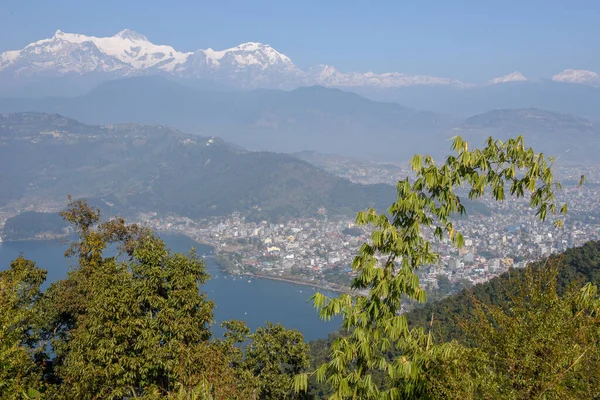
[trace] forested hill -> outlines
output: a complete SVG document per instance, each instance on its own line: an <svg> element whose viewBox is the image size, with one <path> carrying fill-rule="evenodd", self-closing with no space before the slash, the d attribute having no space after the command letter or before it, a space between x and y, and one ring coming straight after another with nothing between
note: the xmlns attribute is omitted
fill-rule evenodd
<svg viewBox="0 0 600 400"><path fill-rule="evenodd" d="M453 339L465 341L467 336L460 323L470 319L473 320L473 300L476 299L484 303L497 305L503 308L509 306L509 296L526 281L525 271L529 268L537 268L541 266L559 265L559 272L557 278L557 292L563 294L569 285L587 282L600 283L600 241L592 241L580 247L570 249L563 253L553 256L542 262L531 265L524 269L513 269L487 282L462 291L457 294L436 302L429 303L406 314L408 322L410 328L423 327L428 331L433 314L433 334L436 343L447 342ZM327 339L322 339L312 342L310 347L312 364L315 367L329 359L329 349L333 341L340 333L331 333ZM312 393L320 395L328 392L327 386L312 381ZM381 374L376 374L377 379L381 378Z"/></svg>
<svg viewBox="0 0 600 400"><path fill-rule="evenodd" d="M44 213L28 211L7 219L2 230L0 230L0 236L4 240L10 241L23 240L48 237L52 238L66 234L67 222L57 213Z"/></svg>
<svg viewBox="0 0 600 400"><path fill-rule="evenodd" d="M193 218L227 215L234 211L252 214L259 218L295 217L313 213L324 206L329 214L344 213L350 215L369 206L384 209L395 199L395 187L388 185L360 185L332 175L306 162L285 154L245 151L218 138L189 135L168 127L133 124L94 126L85 124L55 114L19 113L0 115L0 206L24 199L31 201L65 201L68 194L78 197L94 198L116 206L119 214L147 211L176 214Z"/></svg>
<svg viewBox="0 0 600 400"><path fill-rule="evenodd" d="M409 326L428 326L433 314L433 331L439 341L446 341L452 339L463 339L464 333L460 327L459 321L469 318L474 298L485 303L503 306L508 304L508 298L518 282L523 280L525 275L525 269L512 269L507 272L487 282L462 291L455 295L434 303L430 303L421 308L416 309L406 314ZM539 263L531 265L526 268L533 268L558 263L559 269L557 280L557 288L559 293L563 293L570 284L576 284L590 281L596 285L600 284L600 241L591 241L580 247L570 249L563 253L553 256Z"/></svg>

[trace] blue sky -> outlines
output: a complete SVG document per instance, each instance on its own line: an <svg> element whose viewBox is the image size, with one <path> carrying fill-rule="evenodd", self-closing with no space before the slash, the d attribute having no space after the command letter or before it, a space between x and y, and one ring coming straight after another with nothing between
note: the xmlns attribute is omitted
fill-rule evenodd
<svg viewBox="0 0 600 400"><path fill-rule="evenodd" d="M475 1L442 0L382 1L287 0L269 1L128 0L91 0L77 1L55 0L0 0L0 51L21 48L32 41L52 36L57 29L97 36L112 35L126 27L144 34L156 44L168 44L183 52L204 48L222 49L248 41L258 41L269 44L289 57L302 68L322 63L331 64L343 71L393 71L441 76L476 82L518 70L530 77L548 77L567 68L588 69L600 72L600 0L542 1L535 0Z"/></svg>

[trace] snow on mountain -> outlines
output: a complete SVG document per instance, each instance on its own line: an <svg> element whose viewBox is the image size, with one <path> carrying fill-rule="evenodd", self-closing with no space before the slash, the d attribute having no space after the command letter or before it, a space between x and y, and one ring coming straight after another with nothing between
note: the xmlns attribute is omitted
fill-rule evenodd
<svg viewBox="0 0 600 400"><path fill-rule="evenodd" d="M422 75L412 75L395 72L382 73L342 72L330 65L320 65L304 71L297 67L290 58L266 44L255 42L244 43L224 50L200 49L194 52L180 52L167 45L156 45L139 33L126 29L110 37L96 37L58 31L50 38L37 41L20 50L7 51L0 54L0 82L30 81L36 78L52 76L76 76L86 79L90 73L103 77L108 73L108 78L155 74L159 74L184 78L196 78L207 79L235 87L248 88L264 87L273 88L293 88L305 85L317 85L341 87L397 88L417 85L466 87L475 86L453 79ZM600 87L600 75L592 71L568 69L554 76L553 81L579 83ZM490 84L528 80L520 72L514 72L507 75L492 79Z"/></svg>
<svg viewBox="0 0 600 400"><path fill-rule="evenodd" d="M524 76L524 75L517 71L516 71L509 74L499 77L493 79L488 83L493 84L495 84L511 82L520 82L529 80Z"/></svg>
<svg viewBox="0 0 600 400"><path fill-rule="evenodd" d="M212 61L214 65L219 65L223 62L229 61L240 66L255 65L259 66L264 69L277 64L284 65L292 69L297 69L290 58L280 53L268 45L255 42L248 42L235 47L220 51L216 51L210 48L206 50L202 50L208 59Z"/></svg>
<svg viewBox="0 0 600 400"><path fill-rule="evenodd" d="M586 70L582 70L566 69L560 73L553 76L552 81L573 83L584 84L597 87L600 87L600 74L592 71Z"/></svg>
<svg viewBox="0 0 600 400"><path fill-rule="evenodd" d="M288 57L274 49L270 45L254 42L248 42L235 47L224 50L202 49L190 54L184 62L176 66L172 73L185 78L205 78L232 83L236 86L247 87L274 87L291 88L296 86L303 73Z"/></svg>
<svg viewBox="0 0 600 400"><path fill-rule="evenodd" d="M113 36L101 38L64 32L58 30L52 38L41 40L30 44L20 51L10 51L2 54L0 65L0 71L11 68L18 75L30 75L42 72L49 72L58 74L71 73L81 74L91 72L112 72L119 71L123 74L127 75L137 70L156 68L167 71L171 70L177 64L185 61L187 54L178 52L169 46L154 45L145 37L130 30L124 30Z"/></svg>
<svg viewBox="0 0 600 400"><path fill-rule="evenodd" d="M445 85L466 86L466 84L457 80L444 78L420 75L412 75L393 72L377 74L372 72L363 73L357 72L343 73L339 71L334 67L329 65L321 65L317 67L310 69L307 75L309 79L318 84L326 86L348 87L363 86L384 87L388 88L418 85Z"/></svg>
<svg viewBox="0 0 600 400"><path fill-rule="evenodd" d="M132 76L158 73L185 78L206 78L245 88L264 87L292 88L302 85L395 87L415 85L452 85L465 86L462 82L444 78L404 74L395 72L382 74L353 72L343 73L330 66L320 66L305 72L298 68L290 58L266 44L250 42L223 50L201 49L194 52L180 52L169 46L153 44L144 36L131 30L126 29L111 37L97 37L57 31L53 37L32 43L21 50L3 52L0 56L0 78L24 78L38 76L60 76L69 74L84 75L90 73L108 73L112 76Z"/></svg>
<svg viewBox="0 0 600 400"><path fill-rule="evenodd" d="M184 62L190 53L180 53L170 46L160 45L156 45L150 42L146 37L128 29L125 29L112 37L104 38L91 38L98 48L106 54L114 57L136 69L158 68L162 70L169 71L173 69L177 64Z"/></svg>

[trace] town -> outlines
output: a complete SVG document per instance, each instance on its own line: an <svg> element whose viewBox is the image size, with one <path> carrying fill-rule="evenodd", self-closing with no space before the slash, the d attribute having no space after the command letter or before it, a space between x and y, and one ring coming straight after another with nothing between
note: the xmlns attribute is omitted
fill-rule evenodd
<svg viewBox="0 0 600 400"><path fill-rule="evenodd" d="M265 221L257 222L246 221L241 214L198 221L176 216L161 217L155 213L139 214L136 219L158 231L177 232L188 236L198 242L212 245L221 264L230 273L286 279L331 289L346 289L355 273L350 266L361 244L369 240L369 227L357 227L352 218L341 216L328 216L326 209L321 209L318 215L310 218L292 219L278 223ZM559 203L569 203L569 212L564 228L556 228L551 220L541 223L529 207L527 200L510 198L498 203L485 198L480 201L488 208L486 213L474 213L466 218L456 218L455 225L465 238L464 247L458 249L447 239L436 243L426 230L424 236L431 240L440 256L438 264L424 266L420 271L421 282L430 293L446 295L463 287L484 282L512 268L521 268L531 261L581 245L587 241L600 239L600 195L598 185L598 169L590 167L584 170L589 182L581 188L576 185L565 185L558 198ZM582 174L582 168L560 168L560 175L564 182L572 182Z"/></svg>
<svg viewBox="0 0 600 400"><path fill-rule="evenodd" d="M424 266L419 270L420 282L434 298L451 294L464 287L484 282L512 268L521 268L531 261L600 238L600 166L566 167L556 167L558 181L565 183L557 198L559 203L568 203L568 215L563 229L555 228L550 217L544 224L536 218L525 199L508 198L501 203L485 198L477 200L479 205L464 218L455 218L455 228L465 237L464 247L458 249L447 239L437 242L427 230L423 232L424 237L430 240L440 256L438 264ZM347 291L355 273L351 268L353 259L361 245L370 239L370 227L358 227L351 216L330 215L324 207L315 216L277 221L249 221L240 212L228 216L196 220L176 215L161 215L155 212L139 213L127 220L148 226L156 231L181 234L214 248L214 255L222 268L231 274L243 274L291 281L333 290ZM390 165L345 160L325 163L321 167L361 183L390 183L403 177L390 175ZM29 205L0 210L0 228L7 218L23 211L57 212L65 204L37 202ZM575 183L583 173L588 181L581 188ZM409 169L398 167L396 172L410 177Z"/></svg>

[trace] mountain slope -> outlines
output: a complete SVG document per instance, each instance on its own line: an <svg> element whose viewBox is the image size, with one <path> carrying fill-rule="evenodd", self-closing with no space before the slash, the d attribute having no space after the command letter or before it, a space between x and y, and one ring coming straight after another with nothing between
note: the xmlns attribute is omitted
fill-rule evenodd
<svg viewBox="0 0 600 400"><path fill-rule="evenodd" d="M138 123L169 125L185 131L206 136L218 136L249 149L293 153L307 150L380 161L401 161L410 159L415 153L424 153L439 157L447 155L451 136L460 135L480 146L487 136L503 139L523 134L528 145L535 145L538 150L566 161L591 162L600 150L600 123L566 114L535 108L511 109L498 109L473 116L461 122L441 114L413 110L394 103L372 101L351 92L317 86L300 88L290 91L260 89L243 92L231 92L197 89L160 77L137 77L103 83L86 95L72 98L14 99L0 99L0 112L18 112L31 111L57 113L91 124Z"/></svg>
<svg viewBox="0 0 600 400"><path fill-rule="evenodd" d="M582 84L544 80L542 81L513 81L483 86L460 89L447 86L417 86L389 89L355 88L354 91L368 98L380 101L394 101L413 108L438 112L466 118L473 115L487 112L496 109L537 108L557 112L570 114L600 122L600 88L590 86Z"/></svg>
<svg viewBox="0 0 600 400"><path fill-rule="evenodd" d="M217 138L188 135L164 126L149 126L133 124L100 126L91 126L57 115L30 113L0 115L0 180L3 185L0 195L0 205L65 200L68 193L76 197L91 197L118 204L119 209L132 213L143 211L171 212L193 218L227 214L237 211L263 218L273 218L311 214L325 206L330 213L351 213L371 205L385 209L395 194L395 188L387 185L362 186L333 176L305 162L283 154L243 151Z"/></svg>
<svg viewBox="0 0 600 400"><path fill-rule="evenodd" d="M183 130L207 136L214 135L252 149L285 152L312 150L351 156L376 157L398 160L410 158L415 152L431 151L431 145L456 123L454 119L438 114L412 110L397 104L370 101L353 93L316 86L287 91L261 89L245 92L225 92L194 89L163 78L155 77L139 77L104 83L86 95L73 98L15 99L0 99L0 113L32 111L58 113L92 124L126 123L130 122L171 125ZM445 151L448 147L447 143L442 140L440 144Z"/></svg>
<svg viewBox="0 0 600 400"><path fill-rule="evenodd" d="M556 113L544 110L531 109L512 109L496 110L470 117L462 124L453 130L454 134L459 135L479 145L489 136L503 140L522 134L525 138L527 145L533 147L539 151L563 160L579 162L590 162L595 161L600 150L600 123L593 122L567 114Z"/></svg>
<svg viewBox="0 0 600 400"><path fill-rule="evenodd" d="M414 310L406 314L409 325L425 327L429 325L432 314L434 315L433 330L439 340L462 339L464 333L461 328L460 321L471 317L472 303L473 298L488 304L493 304L506 307L514 283L524 279L524 270L514 269L485 283L477 285L470 289L466 289L458 294ZM590 282L600 285L600 242L589 242L580 247L569 249L565 253L557 255L551 257L549 263L556 261L560 266L557 282L558 293L563 293L569 285Z"/></svg>

